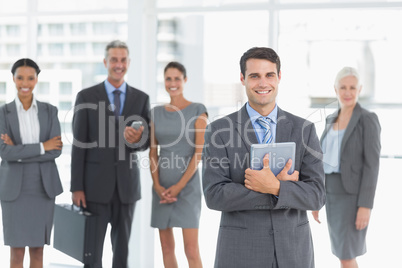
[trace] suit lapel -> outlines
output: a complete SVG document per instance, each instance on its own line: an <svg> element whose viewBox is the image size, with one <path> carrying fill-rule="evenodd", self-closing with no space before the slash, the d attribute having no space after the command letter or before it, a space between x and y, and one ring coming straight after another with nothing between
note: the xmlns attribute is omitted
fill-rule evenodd
<svg viewBox="0 0 402 268"><path fill-rule="evenodd" d="M106 89L104 83L105 82L103 82L99 84L98 90L96 90L96 96L99 101L104 101L106 106L110 112L110 113L114 115L114 113L109 109L111 104L107 95Z"/></svg>
<svg viewBox="0 0 402 268"><path fill-rule="evenodd" d="M290 140L292 129L292 123L286 116L283 110L281 110L278 106L278 116L277 120L276 137L276 143L283 142L287 142Z"/></svg>
<svg viewBox="0 0 402 268"><path fill-rule="evenodd" d="M246 148L247 152L250 152L251 144L258 144L258 142L257 137L250 118L248 114L246 109L246 105L244 105L241 110L237 113L237 115L234 127L239 134Z"/></svg>
<svg viewBox="0 0 402 268"><path fill-rule="evenodd" d="M40 133L39 138L41 143L42 142L46 141L46 135L47 131L46 126L49 121L50 121L48 108L44 103L37 101L38 112L38 116L40 129Z"/></svg>
<svg viewBox="0 0 402 268"><path fill-rule="evenodd" d="M326 119L326 123L325 128L321 136L320 141L321 146L323 141L323 140L332 126L333 124L336 120L339 114L339 111L341 110L338 110L332 114Z"/></svg>
<svg viewBox="0 0 402 268"><path fill-rule="evenodd" d="M342 140L341 149L341 153L342 153L344 148L347 141L357 124L360 118L361 114L361 107L358 102L356 105L353 111L352 116L347 126L344 136Z"/></svg>
<svg viewBox="0 0 402 268"><path fill-rule="evenodd" d="M126 94L123 108L122 115L124 115L126 119L126 115L130 115L134 113L129 112L131 108L135 107L135 100L136 102L134 91L131 87L130 88L126 82Z"/></svg>
<svg viewBox="0 0 402 268"><path fill-rule="evenodd" d="M97 99L96 103L100 104L98 103L104 102L105 106L105 111L106 117L112 125L115 124L115 118L113 110L111 108L111 104L107 94L104 82L103 82L98 85L98 86L94 97Z"/></svg>
<svg viewBox="0 0 402 268"><path fill-rule="evenodd" d="M258 140L256 134L249 116L246 109L246 104L237 114L236 129L240 135L248 151L250 151L251 144L258 144ZM292 122L286 117L285 112L278 107L278 116L276 132L276 142L287 142L290 140L292 129Z"/></svg>
<svg viewBox="0 0 402 268"><path fill-rule="evenodd" d="M17 144L22 144L21 136L20 133L18 116L16 106L15 101L11 102L12 103L7 104L7 120L8 120L11 131L10 136L15 142Z"/></svg>

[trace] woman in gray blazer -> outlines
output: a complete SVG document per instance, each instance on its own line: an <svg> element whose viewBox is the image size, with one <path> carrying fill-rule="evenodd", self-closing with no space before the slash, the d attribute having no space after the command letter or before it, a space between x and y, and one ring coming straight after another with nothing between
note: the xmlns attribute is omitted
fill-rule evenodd
<svg viewBox="0 0 402 268"><path fill-rule="evenodd" d="M16 61L11 70L17 91L17 96L15 100L0 107L0 156L2 160L0 168L0 197L2 212L4 240L4 244L10 246L10 267L23 267L23 261L25 253L25 247L29 247L30 261L30 267L43 267L43 250L44 244L50 244L50 235L52 227L55 197L62 192L62 188L55 160L61 153L62 146L60 126L57 114L57 108L49 104L37 101L32 93L38 80L39 68L35 62L27 58Z"/></svg>
<svg viewBox="0 0 402 268"><path fill-rule="evenodd" d="M323 158L327 199L326 206L327 220L333 254L339 258L342 268L357 267L356 257L365 254L366 250L365 238L373 205L379 170L380 146L380 133L381 129L377 115L361 107L357 101L362 88L357 71L350 67L344 67L337 75L335 81L335 91L341 108L327 118L325 130L321 138L321 144L324 154ZM313 216L319 223L318 211L313 211Z"/></svg>

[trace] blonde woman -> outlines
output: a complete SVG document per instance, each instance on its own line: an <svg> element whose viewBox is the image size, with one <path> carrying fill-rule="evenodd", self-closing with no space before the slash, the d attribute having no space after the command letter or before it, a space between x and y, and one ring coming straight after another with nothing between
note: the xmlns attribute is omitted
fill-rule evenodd
<svg viewBox="0 0 402 268"><path fill-rule="evenodd" d="M324 165L327 200L326 205L327 218L332 250L333 254L339 258L342 268L358 268L356 257L366 253L366 236L378 178L380 153L380 132L381 128L376 114L365 109L358 103L358 98L362 88L359 75L356 69L349 67L344 67L337 75L335 81L335 91L341 108L327 118L326 128L321 138L321 144L324 155L323 159ZM313 211L313 216L319 223L319 211Z"/></svg>

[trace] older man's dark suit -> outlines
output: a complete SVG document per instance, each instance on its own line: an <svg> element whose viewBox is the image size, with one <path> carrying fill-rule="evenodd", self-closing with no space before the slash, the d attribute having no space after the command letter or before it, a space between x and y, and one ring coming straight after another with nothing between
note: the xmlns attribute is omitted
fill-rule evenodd
<svg viewBox="0 0 402 268"><path fill-rule="evenodd" d="M121 220L110 219L111 224L118 226L115 233L112 228L113 266L123 268L128 265L124 262L127 258L132 217L134 212L135 202L141 198L141 194L139 170L137 164L135 151L144 150L149 146L148 116L149 110L149 96L143 92L127 85L126 96L122 113L120 117L120 124L116 123L114 114L110 108L110 102L103 82L92 87L85 89L77 94L73 123L74 142L72 150L71 179L71 192L84 191L89 210L94 205L101 204L107 205L112 203L117 199L124 205L132 206L128 213L126 222L122 227ZM123 133L126 126L137 120L143 121L144 131L140 142L132 145L124 141ZM98 262L93 267L100 267L103 244L105 230L98 230Z"/></svg>

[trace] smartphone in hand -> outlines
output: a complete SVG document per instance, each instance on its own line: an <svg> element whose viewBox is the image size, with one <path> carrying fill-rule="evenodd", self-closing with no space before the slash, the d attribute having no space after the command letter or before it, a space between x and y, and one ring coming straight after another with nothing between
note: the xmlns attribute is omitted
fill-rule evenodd
<svg viewBox="0 0 402 268"><path fill-rule="evenodd" d="M142 125L142 121L133 121L131 125L131 127L135 129L135 130L139 130L139 129Z"/></svg>

